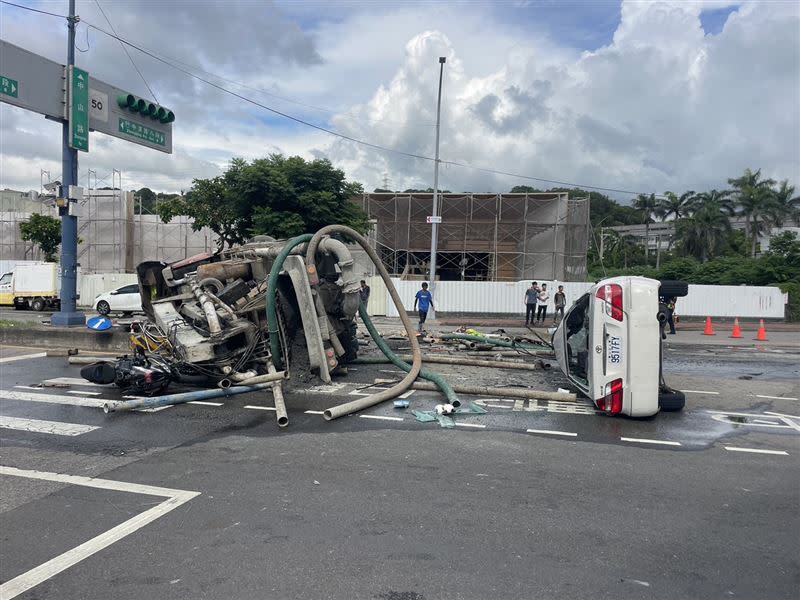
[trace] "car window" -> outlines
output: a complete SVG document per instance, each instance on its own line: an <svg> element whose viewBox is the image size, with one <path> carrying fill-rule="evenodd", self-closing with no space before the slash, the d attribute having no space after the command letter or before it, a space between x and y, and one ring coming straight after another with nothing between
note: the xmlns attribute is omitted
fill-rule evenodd
<svg viewBox="0 0 800 600"><path fill-rule="evenodd" d="M118 294L139 294L139 287L137 283L132 285L128 285L118 289Z"/></svg>
<svg viewBox="0 0 800 600"><path fill-rule="evenodd" d="M587 293L579 299L567 317L566 328L567 363L570 376L588 387L588 377L589 327L589 312L591 295Z"/></svg>
<svg viewBox="0 0 800 600"><path fill-rule="evenodd" d="M0 279L0 284L4 284L9 283L12 277L12 273L5 273Z"/></svg>

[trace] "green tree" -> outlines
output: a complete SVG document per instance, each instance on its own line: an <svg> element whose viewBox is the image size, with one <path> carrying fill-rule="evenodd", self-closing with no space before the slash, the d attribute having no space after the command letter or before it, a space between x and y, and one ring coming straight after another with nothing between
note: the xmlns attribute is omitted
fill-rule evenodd
<svg viewBox="0 0 800 600"><path fill-rule="evenodd" d="M684 253L693 256L704 263L710 258L721 253L725 247L728 236L731 230L730 222L724 208L715 202L704 202L699 209L695 211L691 218L685 218L678 222L676 228L676 235Z"/></svg>
<svg viewBox="0 0 800 600"><path fill-rule="evenodd" d="M790 231L785 231L770 237L769 254L780 256L788 260L793 261L800 259L800 241L798 241L797 233ZM800 271L797 275L800 276Z"/></svg>
<svg viewBox="0 0 800 600"><path fill-rule="evenodd" d="M670 219L679 220L689 215L692 211L694 199L696 195L694 191L689 191L685 192L679 196L673 192L667 191L662 199L659 200L656 213L663 221Z"/></svg>
<svg viewBox="0 0 800 600"><path fill-rule="evenodd" d="M20 223L20 232L22 240L32 242L38 246L44 254L46 261L51 262L56 261L56 254L61 241L61 222L56 218L50 216L37 214L32 214L30 218L27 222Z"/></svg>
<svg viewBox="0 0 800 600"><path fill-rule="evenodd" d="M640 193L634 201L633 206L636 210L640 212L642 218L642 222L645 226L645 238L644 242L645 256L645 262L647 265L649 252L649 236L650 224L654 222L654 218L658 213L659 207L659 203L654 194L647 195Z"/></svg>
<svg viewBox="0 0 800 600"><path fill-rule="evenodd" d="M761 170L753 171L748 168L741 177L728 179L728 183L736 189L736 200L738 209L737 214L745 218L746 228L751 245L751 257L755 257L757 249L757 243L759 236L767 231L770 226L771 218L775 213L775 195L772 187L776 182L771 179L761 179Z"/></svg>
<svg viewBox="0 0 800 600"><path fill-rule="evenodd" d="M344 172L334 168L328 160L307 161L300 157L285 157L279 154L274 154L251 162L239 158L233 159L224 174L211 179L196 179L188 193L182 198L160 200L157 211L165 222L177 215L187 215L194 219L194 229L209 227L220 237L220 247L241 243L253 235L266 234L278 238L290 237L305 232L313 232L329 224L343 224L365 233L369 227L366 215L351 199L363 193L361 184L346 181Z"/></svg>
<svg viewBox="0 0 800 600"><path fill-rule="evenodd" d="M150 188L144 187L134 192L135 208L136 212L148 213L152 214L155 210L157 202L157 196Z"/></svg>
<svg viewBox="0 0 800 600"><path fill-rule="evenodd" d="M785 222L790 222L800 226L800 196L795 196L795 187L788 184L788 180L782 180L777 190L773 190L773 200L770 215L770 219L773 224L778 227L782 227Z"/></svg>

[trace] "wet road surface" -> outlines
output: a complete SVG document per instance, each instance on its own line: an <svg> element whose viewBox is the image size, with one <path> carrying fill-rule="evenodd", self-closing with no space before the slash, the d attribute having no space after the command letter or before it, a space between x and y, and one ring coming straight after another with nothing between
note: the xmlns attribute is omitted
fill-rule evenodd
<svg viewBox="0 0 800 600"><path fill-rule="evenodd" d="M384 405L327 423L319 413L325 408L372 392L400 376L391 366L358 365L334 386L287 393L290 427L278 430L268 394L252 394L146 412L104 414L99 406L122 395L113 387L88 385L64 358L46 358L36 350L4 348L0 360L1 486L0 598L64 598L377 598L381 599L569 597L573 598L796 597L798 578L800 415L797 357L782 353L736 354L687 348L666 355L665 373L671 386L687 391L687 409L646 419L617 419L597 414L587 401L557 402L470 398L488 413L456 417L454 430L416 421L410 411ZM516 383L548 390L567 386L562 374L554 371L490 371L481 378L485 385ZM455 382L475 382L476 371L443 365L436 369ZM416 391L409 398L413 409L430 410L439 400L438 394Z"/></svg>

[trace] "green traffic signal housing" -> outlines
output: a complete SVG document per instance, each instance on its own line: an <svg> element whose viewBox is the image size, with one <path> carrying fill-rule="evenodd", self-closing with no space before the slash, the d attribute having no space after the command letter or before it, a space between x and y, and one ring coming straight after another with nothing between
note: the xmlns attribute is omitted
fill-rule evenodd
<svg viewBox="0 0 800 600"><path fill-rule="evenodd" d="M153 103L137 97L132 94L122 94L117 97L117 102L120 108L127 109L134 113L138 113L142 115L158 121L163 124L171 123L175 121L175 115L173 111L157 105Z"/></svg>

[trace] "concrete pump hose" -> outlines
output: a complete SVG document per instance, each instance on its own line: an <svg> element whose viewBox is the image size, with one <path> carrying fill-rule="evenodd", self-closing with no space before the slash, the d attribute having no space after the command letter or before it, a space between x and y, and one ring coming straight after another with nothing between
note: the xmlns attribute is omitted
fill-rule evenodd
<svg viewBox="0 0 800 600"><path fill-rule="evenodd" d="M343 235L359 244L371 259L383 280L400 316L407 333L411 347L413 360L407 375L397 384L386 390L360 399L327 409L323 412L325 420L330 420L368 408L386 400L393 399L408 390L419 374L422 362L422 357L420 348L413 325L408 317L401 300L392 282L390 277L378 255L363 236L351 228L341 225L331 225L321 229L313 236L308 245L306 253L306 261L310 282L314 285L318 285L318 277L316 272L315 255L319 244L324 236L336 233Z"/></svg>

